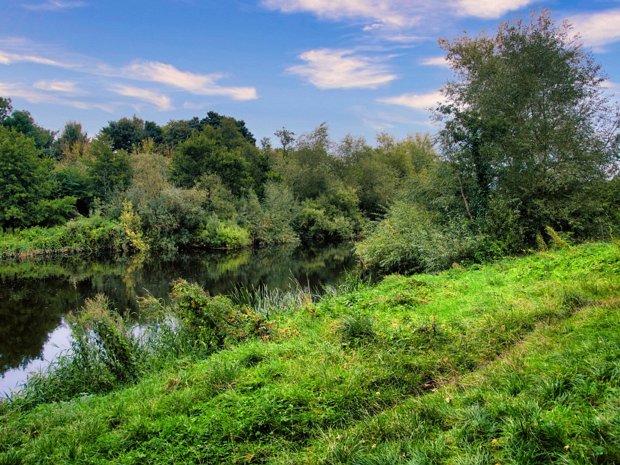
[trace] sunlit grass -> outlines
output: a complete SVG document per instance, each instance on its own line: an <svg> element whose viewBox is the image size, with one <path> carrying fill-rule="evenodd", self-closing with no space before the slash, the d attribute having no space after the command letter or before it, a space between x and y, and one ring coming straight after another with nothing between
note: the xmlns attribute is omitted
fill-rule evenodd
<svg viewBox="0 0 620 465"><path fill-rule="evenodd" d="M268 331L198 358L186 352L142 374L141 380L103 395L85 395L66 402L42 404L29 410L0 406L0 463L326 463L384 464L487 463L616 463L619 459L619 332L620 252L615 244L592 244L464 269L458 268L436 275L390 276L376 286L358 281L319 300L313 299L284 312L271 311Z"/></svg>

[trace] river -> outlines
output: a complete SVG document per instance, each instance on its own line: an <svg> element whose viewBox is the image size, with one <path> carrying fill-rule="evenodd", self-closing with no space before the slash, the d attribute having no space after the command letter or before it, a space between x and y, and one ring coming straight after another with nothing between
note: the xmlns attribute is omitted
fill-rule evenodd
<svg viewBox="0 0 620 465"><path fill-rule="evenodd" d="M0 396L18 389L25 381L29 373L45 369L53 358L70 347L70 331L65 321L66 314L81 309L85 299L100 293L105 293L119 311L129 310L138 322L140 317L137 304L138 298L149 294L157 298L167 299L171 282L178 278L199 283L211 294L228 294L238 287L278 289L286 290L300 284L313 290L319 290L322 286L337 283L347 270L355 268L355 262L350 245L301 252L288 248L275 248L260 250L246 250L236 253L218 253L196 252L179 254L171 258L157 257L142 259L135 257L65 257L20 261L0 261Z"/></svg>

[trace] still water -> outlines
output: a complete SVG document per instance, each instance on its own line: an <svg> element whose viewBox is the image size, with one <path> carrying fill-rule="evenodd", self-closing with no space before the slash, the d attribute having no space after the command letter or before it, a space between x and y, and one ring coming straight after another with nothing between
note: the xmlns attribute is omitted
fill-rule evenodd
<svg viewBox="0 0 620 465"><path fill-rule="evenodd" d="M228 294L236 287L260 287L285 289L292 288L297 283L315 290L325 285L338 283L346 271L355 267L351 246L300 252L293 249L281 248L226 254L195 252L178 255L170 259L158 258L143 259L133 258L71 257L23 261L0 261L0 396L16 389L26 380L28 373L44 369L50 361L70 346L70 332L64 319L67 314L82 307L85 299L100 293L106 294L117 309L137 312L137 298L150 294L157 298L167 299L171 282L180 277L198 283L212 294Z"/></svg>

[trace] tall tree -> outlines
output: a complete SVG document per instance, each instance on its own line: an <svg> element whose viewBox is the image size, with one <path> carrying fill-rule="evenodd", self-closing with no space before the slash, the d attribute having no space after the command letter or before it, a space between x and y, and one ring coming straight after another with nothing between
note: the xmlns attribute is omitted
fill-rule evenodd
<svg viewBox="0 0 620 465"><path fill-rule="evenodd" d="M6 98L0 97L0 123L1 123L11 114L13 110L12 103L10 98Z"/></svg>
<svg viewBox="0 0 620 465"><path fill-rule="evenodd" d="M89 154L91 158L88 163L88 173L93 181L94 192L97 196L107 200L116 191L126 189L131 181L132 172L129 155L125 150L113 150L112 141L104 135L100 135L92 141L89 147Z"/></svg>
<svg viewBox="0 0 620 465"><path fill-rule="evenodd" d="M38 203L44 196L44 187L46 179L46 171L39 157L33 140L18 132L0 126L0 226L18 227L31 224L32 218L36 215L35 211Z"/></svg>
<svg viewBox="0 0 620 465"><path fill-rule="evenodd" d="M572 33L568 24L555 27L547 11L527 22L504 23L493 37L465 37L439 42L447 52L447 60L455 72L455 79L442 89L447 101L438 108L438 116L446 124L439 134L445 155L452 167L465 211L488 231L498 235L511 235L514 248L527 245L546 225L586 235L594 220L603 216L605 207L597 190L618 167L618 131L620 120L618 111L612 107L602 91L600 68Z"/></svg>
<svg viewBox="0 0 620 465"><path fill-rule="evenodd" d="M7 128L13 129L25 135L33 140L37 149L43 153L50 154L55 133L36 124L30 113L26 111L17 110L13 112L9 101L6 107L7 99L3 104L5 116L0 119L0 123Z"/></svg>
<svg viewBox="0 0 620 465"><path fill-rule="evenodd" d="M81 123L73 121L74 122L67 122L59 137L54 141L53 148L53 154L56 159L69 158L78 158L84 155L88 144L88 139L87 134L83 132Z"/></svg>
<svg viewBox="0 0 620 465"><path fill-rule="evenodd" d="M145 129L145 123L140 119L135 116L131 119L127 118L122 118L117 121L110 121L107 126L102 129L101 133L107 136L111 141L113 150L124 150L130 154L134 147L138 147L140 143L146 138Z"/></svg>

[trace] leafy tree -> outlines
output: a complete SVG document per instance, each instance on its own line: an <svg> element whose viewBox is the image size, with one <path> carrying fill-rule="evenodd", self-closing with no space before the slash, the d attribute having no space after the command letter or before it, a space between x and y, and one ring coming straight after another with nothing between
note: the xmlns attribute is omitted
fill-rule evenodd
<svg viewBox="0 0 620 465"><path fill-rule="evenodd" d="M282 129L276 130L274 134L280 141L285 156L288 148L294 143L295 139L295 133L289 130L282 126Z"/></svg>
<svg viewBox="0 0 620 465"><path fill-rule="evenodd" d="M122 150L113 151L111 139L104 135L100 135L92 141L89 147L89 154L91 158L88 163L88 172L93 182L95 195L105 200L109 199L113 192L126 189L131 181L132 173L129 155L126 151Z"/></svg>
<svg viewBox="0 0 620 465"><path fill-rule="evenodd" d="M34 141L20 132L0 126L0 227L23 227L41 224L47 225L63 221L72 214L76 199L68 196L53 199L49 198L55 186L51 174L51 161L39 157Z"/></svg>
<svg viewBox="0 0 620 465"><path fill-rule="evenodd" d="M10 98L6 98L0 97L0 123L1 123L11 114L13 110L12 103Z"/></svg>
<svg viewBox="0 0 620 465"><path fill-rule="evenodd" d="M89 214L95 194L93 182L87 165L78 161L74 161L66 163L58 163L53 173L54 183L54 188L52 192L53 197L60 198L69 196L76 199L76 207L78 212L83 215Z"/></svg>
<svg viewBox="0 0 620 465"><path fill-rule="evenodd" d="M38 156L38 152L33 140L15 130L10 130L0 126L0 226L5 227L22 227L34 223L33 219L36 215L39 201L44 197L47 171L45 164Z"/></svg>
<svg viewBox="0 0 620 465"><path fill-rule="evenodd" d="M199 120L195 118L196 121L190 120L172 120L162 127L161 143L165 146L167 156L171 156L174 149L181 143L190 138L193 133L199 131L200 127Z"/></svg>
<svg viewBox="0 0 620 465"><path fill-rule="evenodd" d="M208 112L206 117L200 120L200 125L203 126L207 125L216 129L223 127L225 121L227 121L233 124L237 132L248 142L253 145L257 142L253 135L246 126L244 121L221 115L216 112L211 111Z"/></svg>
<svg viewBox="0 0 620 465"><path fill-rule="evenodd" d="M49 153L54 139L54 132L43 128L37 125L31 115L28 111L13 111L8 115L11 108L9 99L9 105L4 107L4 111L8 116L3 117L1 123L4 127L18 131L33 140L37 149L45 153Z"/></svg>
<svg viewBox="0 0 620 465"><path fill-rule="evenodd" d="M150 139L157 144L161 144L163 141L163 129L155 122L149 121L145 121L144 126L144 139Z"/></svg>
<svg viewBox="0 0 620 465"><path fill-rule="evenodd" d="M191 188L204 174L214 174L219 176L226 187L238 196L246 192L249 188L260 189L265 180L268 167L267 159L257 148L247 142L231 120L224 118L221 122L221 126L216 129L210 126L206 126L201 133L195 133L187 140L178 146L171 163L171 179L179 187Z"/></svg>
<svg viewBox="0 0 620 465"><path fill-rule="evenodd" d="M81 123L77 122L67 122L59 137L53 142L53 154L56 159L69 158L78 158L84 156L88 143L88 138L87 133L83 132Z"/></svg>
<svg viewBox="0 0 620 465"><path fill-rule="evenodd" d="M447 59L457 77L442 89L448 102L438 108L438 116L445 124L440 136L445 155L453 170L457 195L462 199L463 211L485 231L497 237L506 235L509 228L513 237L507 247L513 249L532 243L547 225L586 236L602 214L601 193L593 186L602 186L618 166L618 130L620 119L602 92L600 68L571 32L570 25L554 26L547 11L527 23L520 21L501 25L495 36L472 38L465 36L452 41L442 41L441 45L447 52Z"/></svg>
<svg viewBox="0 0 620 465"><path fill-rule="evenodd" d="M101 133L109 138L111 142L113 150L124 150L129 153L143 141L147 137L145 133L145 123L140 119L135 116L131 119L127 118L122 118L117 121L110 121L107 126L102 129ZM149 130L152 131L152 129L149 124Z"/></svg>

